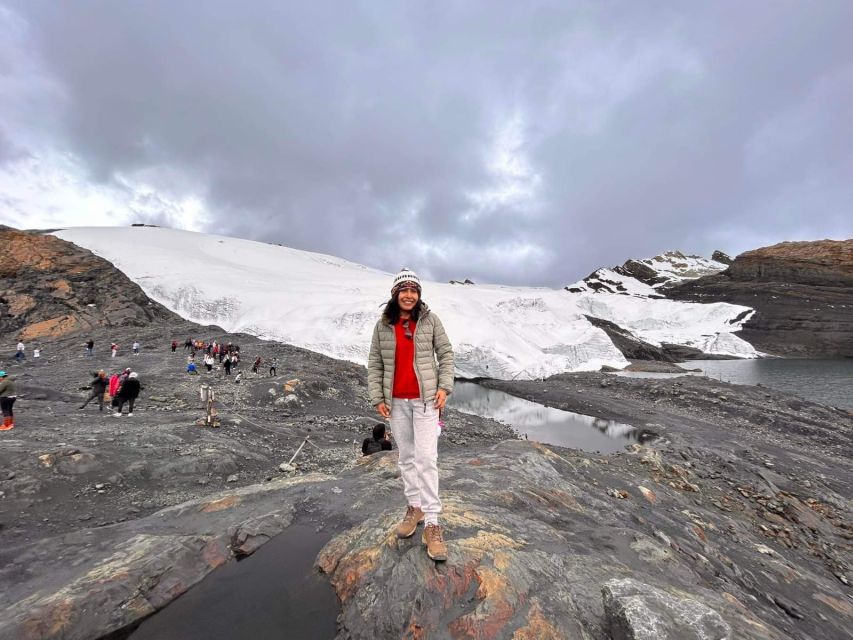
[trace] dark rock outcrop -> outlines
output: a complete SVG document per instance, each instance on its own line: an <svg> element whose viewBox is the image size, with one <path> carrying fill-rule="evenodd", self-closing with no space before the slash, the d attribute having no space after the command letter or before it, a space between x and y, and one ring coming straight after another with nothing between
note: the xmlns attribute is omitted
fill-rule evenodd
<svg viewBox="0 0 853 640"><path fill-rule="evenodd" d="M723 264L730 265L732 264L733 260L730 256L723 252L718 250L715 250L712 255L712 260L719 262Z"/></svg>
<svg viewBox="0 0 853 640"><path fill-rule="evenodd" d="M181 320L175 314L148 298L140 288L110 263L88 251L54 236L5 228L0 228L0 246L5 247L0 259L0 334L27 341L40 338L57 337L88 331L96 327L142 327L155 320Z"/></svg>
<svg viewBox="0 0 853 640"><path fill-rule="evenodd" d="M651 360L667 362L675 362L674 358L661 348L646 342L642 340L629 331L610 321L589 315L585 315L588 321L605 332L616 347L622 353L624 357L630 360Z"/></svg>
<svg viewBox="0 0 853 640"><path fill-rule="evenodd" d="M752 307L757 311L737 334L760 350L770 354L793 357L853 357L853 240L836 241L825 240L812 242L788 242L740 254L724 272L664 288L664 293L672 299L699 302L726 302Z"/></svg>

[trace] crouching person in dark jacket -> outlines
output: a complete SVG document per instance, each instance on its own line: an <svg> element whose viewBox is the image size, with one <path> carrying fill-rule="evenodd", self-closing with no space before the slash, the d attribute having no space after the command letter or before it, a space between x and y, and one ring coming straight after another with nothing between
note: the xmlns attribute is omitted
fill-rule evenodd
<svg viewBox="0 0 853 640"><path fill-rule="evenodd" d="M112 415L115 417L121 417L124 404L128 402L128 417L132 417L134 405L136 399L143 388L140 383L136 372L131 372L126 380L122 384L116 396L117 403L116 412Z"/></svg>
<svg viewBox="0 0 853 640"><path fill-rule="evenodd" d="M364 456L370 455L381 451L392 450L393 446L386 432L385 424L379 423L373 428L372 437L364 439L362 447L362 452Z"/></svg>

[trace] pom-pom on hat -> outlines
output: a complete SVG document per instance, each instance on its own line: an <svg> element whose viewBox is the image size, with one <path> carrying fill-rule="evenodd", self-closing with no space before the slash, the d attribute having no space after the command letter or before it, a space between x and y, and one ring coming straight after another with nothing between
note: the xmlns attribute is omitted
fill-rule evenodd
<svg viewBox="0 0 853 640"><path fill-rule="evenodd" d="M413 285L417 290L420 295L421 291L421 286L419 278L415 272L407 268L403 268L394 278L391 291L393 297L402 289L404 285Z"/></svg>

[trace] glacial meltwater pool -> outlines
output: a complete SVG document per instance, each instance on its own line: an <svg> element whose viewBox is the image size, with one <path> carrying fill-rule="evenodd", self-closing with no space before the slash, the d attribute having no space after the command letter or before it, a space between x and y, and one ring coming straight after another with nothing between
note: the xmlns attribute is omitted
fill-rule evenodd
<svg viewBox="0 0 853 640"><path fill-rule="evenodd" d="M793 359L769 358L765 359L731 360L698 360L679 363L685 369L699 368L703 372L688 374L661 374L637 372L620 372L616 375L629 377L666 378L682 375L703 375L713 379L736 384L754 385L759 384L780 391L797 395L808 400L832 406L853 409L853 359Z"/></svg>
<svg viewBox="0 0 853 640"><path fill-rule="evenodd" d="M230 640L241 638L256 640L278 640L282 638L306 638L331 639L335 637L337 619L340 609L335 592L326 577L318 574L313 568L314 559L322 548L332 537L331 531L317 532L313 525L294 523L248 558L238 562L231 562L217 569L198 584L159 612L146 620L129 636L130 640Z"/></svg>
<svg viewBox="0 0 853 640"><path fill-rule="evenodd" d="M461 412L496 420L510 426L524 437L543 443L601 453L612 453L620 451L630 442L643 442L653 438L654 434L636 428L632 425L552 408L516 397L501 391L489 389L475 383L457 381L448 405Z"/></svg>

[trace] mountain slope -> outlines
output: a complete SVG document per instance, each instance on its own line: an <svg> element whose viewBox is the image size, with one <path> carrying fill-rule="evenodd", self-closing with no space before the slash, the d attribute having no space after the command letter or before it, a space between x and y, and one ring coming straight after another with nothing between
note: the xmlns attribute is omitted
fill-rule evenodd
<svg viewBox="0 0 853 640"><path fill-rule="evenodd" d="M158 228L79 228L60 231L55 234L106 258L141 286L148 295L189 320L283 341L331 356L365 363L373 327L387 298L392 275L334 257L244 240ZM492 285L455 286L450 284L424 282L424 299L440 316L453 341L457 359L457 374L468 377L537 378L560 372L597 369L604 365L620 367L628 363L604 331L590 324L585 314L611 320L652 344L668 342L731 355L755 356L753 347L733 336L747 308L724 304L702 305L624 296L574 295L562 290Z"/></svg>
<svg viewBox="0 0 853 640"><path fill-rule="evenodd" d="M672 285L723 271L732 260L725 254L716 250L711 260L695 255L686 255L679 251L669 251L659 255L645 259L629 259L623 265L611 268L600 268L583 279L564 288L573 293L593 292L598 293L608 293L649 297L664 297L657 289L666 285Z"/></svg>
<svg viewBox="0 0 853 640"><path fill-rule="evenodd" d="M0 262L0 334L13 336L26 341L40 338L55 337L90 330L96 327L143 326L155 319L178 319L173 313L149 299L139 287L105 260L52 236L0 228L0 246L5 247Z"/></svg>
<svg viewBox="0 0 853 640"><path fill-rule="evenodd" d="M810 242L786 242L740 254L724 272L662 289L667 296L676 300L700 302L725 302L748 305L757 311L746 320L738 335L762 351L776 355L802 357L853 357L853 240L836 241L825 240Z"/></svg>

